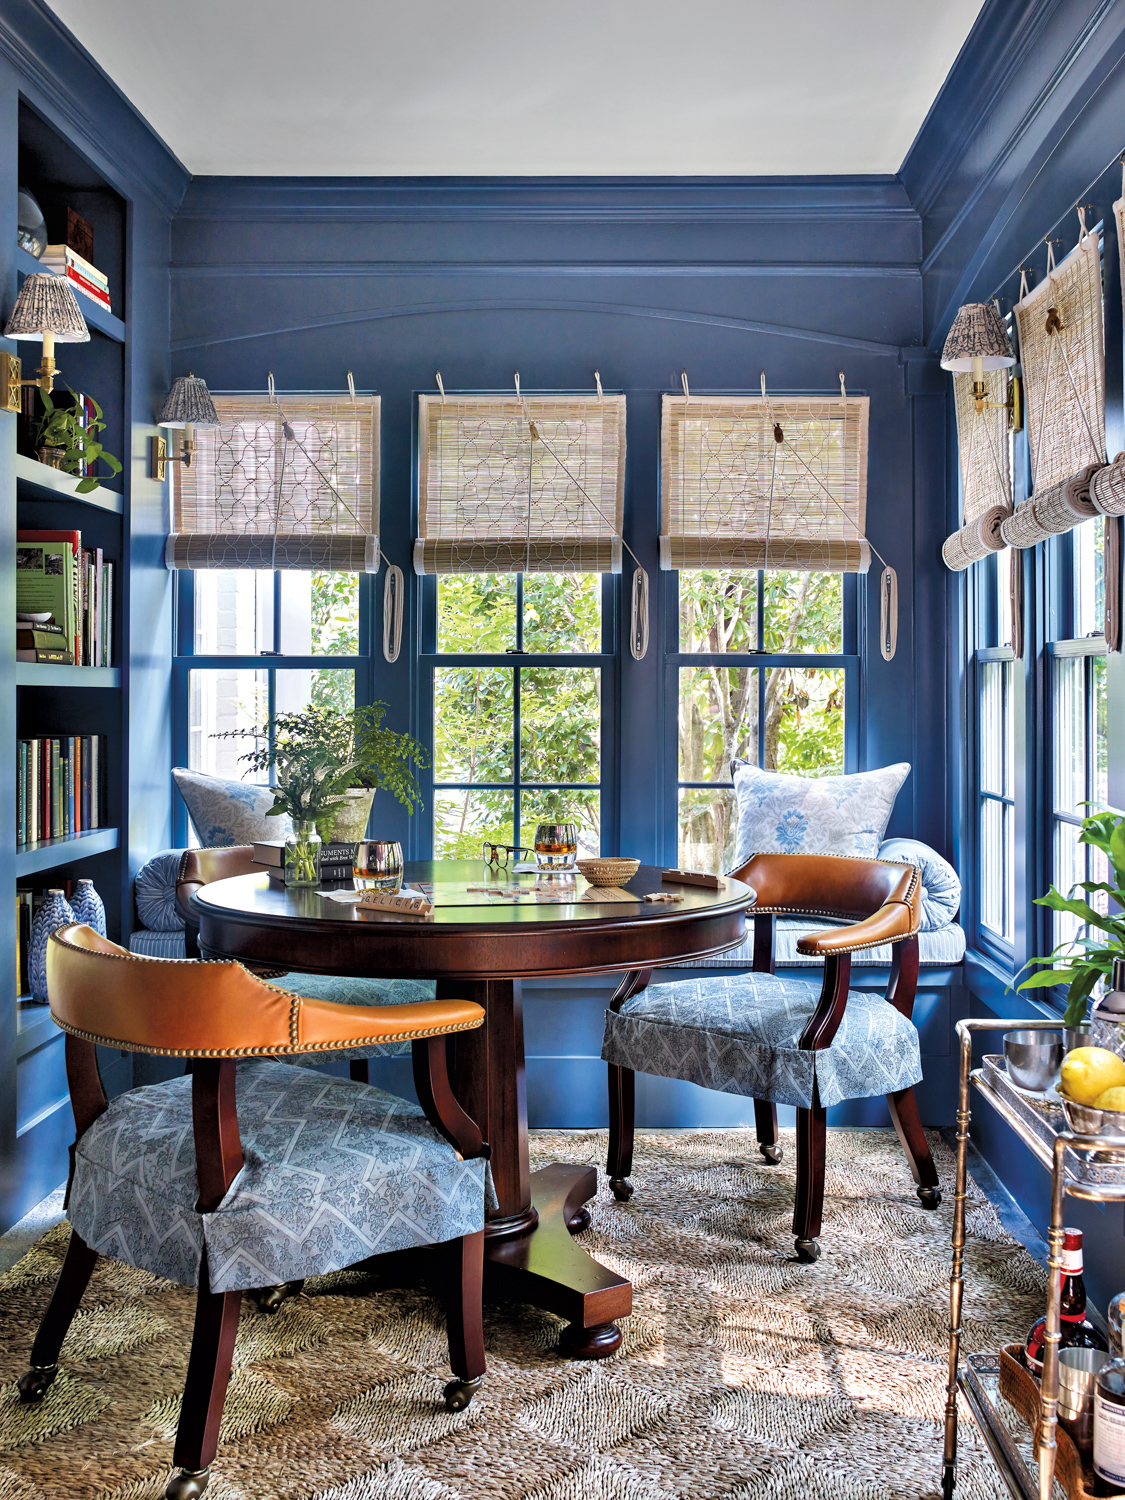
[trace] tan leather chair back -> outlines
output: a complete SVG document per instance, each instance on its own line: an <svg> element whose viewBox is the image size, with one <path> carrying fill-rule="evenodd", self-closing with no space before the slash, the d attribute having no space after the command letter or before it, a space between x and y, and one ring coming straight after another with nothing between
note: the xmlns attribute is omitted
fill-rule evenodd
<svg viewBox="0 0 1125 1500"><path fill-rule="evenodd" d="M86 1040L131 1051L188 1057L271 1056L337 1050L399 1039L416 1039L476 1028L483 1023L484 1009L470 1001L447 1000L383 1007L346 1006L304 997L270 986L237 963L158 959L131 954L83 924L62 927L48 939L47 972L51 1014L64 1031Z"/></svg>
<svg viewBox="0 0 1125 1500"><path fill-rule="evenodd" d="M921 880L916 867L882 860L826 855L782 854L755 854L735 875L755 888L757 899L751 914L816 916L858 922L891 905L899 911L887 914L898 918L893 924L897 935L905 936L918 930L921 913Z"/></svg>
<svg viewBox="0 0 1125 1500"><path fill-rule="evenodd" d="M250 874L261 874L263 869L253 862L253 846L246 845L214 849L188 849L182 856L177 877L176 904L181 915L190 928L198 929L198 918L189 906L191 896L205 885L224 879Z"/></svg>

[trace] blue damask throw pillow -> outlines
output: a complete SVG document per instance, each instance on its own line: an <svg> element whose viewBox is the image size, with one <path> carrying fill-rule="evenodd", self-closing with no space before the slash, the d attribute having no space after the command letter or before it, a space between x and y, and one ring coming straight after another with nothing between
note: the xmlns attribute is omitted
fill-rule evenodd
<svg viewBox="0 0 1125 1500"><path fill-rule="evenodd" d="M222 779L184 768L174 768L172 773L202 847L219 848L287 838L291 830L291 821L288 816L267 817L267 813L274 804L274 796L270 787Z"/></svg>
<svg viewBox="0 0 1125 1500"><path fill-rule="evenodd" d="M896 796L911 768L907 762L857 774L808 778L766 771L737 759L731 763L737 804L736 869L755 853L797 853L876 857Z"/></svg>

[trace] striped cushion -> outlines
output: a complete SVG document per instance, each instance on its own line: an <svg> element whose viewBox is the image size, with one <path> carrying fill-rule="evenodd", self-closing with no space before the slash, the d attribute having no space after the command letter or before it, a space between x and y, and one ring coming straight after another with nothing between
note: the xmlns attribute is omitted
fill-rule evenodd
<svg viewBox="0 0 1125 1500"><path fill-rule="evenodd" d="M186 956L184 931L153 931L146 929L138 929L129 936L129 951L140 956L167 959L184 959Z"/></svg>
<svg viewBox="0 0 1125 1500"><path fill-rule="evenodd" d="M921 966L944 967L957 965L963 960L966 944L965 931L955 922L932 931L924 931L919 934L919 953ZM821 919L814 923L805 919L779 918L776 930L776 963L777 967L820 966L823 960L798 953L796 946L798 938L842 924ZM750 930L744 943L737 948L710 958L692 960L672 967L730 969L750 969L753 961L753 934ZM852 954L852 965L889 966L893 957L890 944Z"/></svg>

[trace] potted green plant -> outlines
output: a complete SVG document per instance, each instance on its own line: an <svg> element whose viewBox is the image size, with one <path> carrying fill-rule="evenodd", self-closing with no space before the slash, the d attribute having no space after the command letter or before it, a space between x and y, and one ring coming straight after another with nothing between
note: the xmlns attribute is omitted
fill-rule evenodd
<svg viewBox="0 0 1125 1500"><path fill-rule="evenodd" d="M1066 896L1053 886L1036 904L1073 915L1083 923L1082 935L1060 942L1049 956L1029 959L1024 969L1034 965L1050 965L1027 977L1017 988L1021 990L1067 985L1068 1000L1062 1023L1069 1029L1083 1026L1088 999L1100 980L1111 981L1114 958L1125 956L1125 816L1102 810L1083 819L1079 842L1102 850L1108 863L1110 878L1104 881L1081 881ZM1098 896L1106 896L1106 911L1099 911L1091 900Z"/></svg>
<svg viewBox="0 0 1125 1500"><path fill-rule="evenodd" d="M100 459L114 475L122 473L122 463L98 441L98 434L105 429L102 407L90 397L92 412L83 424L80 418L79 398L71 391L74 404L70 407L59 406L47 391L40 391L44 411L36 426L37 456L40 462L68 473L77 474L84 462L86 470L77 487L77 493L87 493L98 487L98 479L90 472Z"/></svg>
<svg viewBox="0 0 1125 1500"><path fill-rule="evenodd" d="M343 713L318 706L299 712L277 714L264 725L225 733L215 737L254 737L259 743L241 758L257 771L273 772L275 803L269 815L289 814L295 823L314 823L321 839L357 842L363 838L376 790L389 790L411 815L421 796L415 773L429 764L425 749L410 736L382 726L387 704L377 701Z"/></svg>

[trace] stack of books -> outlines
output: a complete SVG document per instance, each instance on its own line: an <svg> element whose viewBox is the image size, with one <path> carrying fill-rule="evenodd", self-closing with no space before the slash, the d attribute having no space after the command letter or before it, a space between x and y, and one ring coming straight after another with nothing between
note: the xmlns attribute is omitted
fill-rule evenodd
<svg viewBox="0 0 1125 1500"><path fill-rule="evenodd" d="M40 265L44 270L68 279L77 290L96 302L108 312L112 311L107 277L68 245L49 243L40 260Z"/></svg>
<svg viewBox="0 0 1125 1500"><path fill-rule="evenodd" d="M83 549L81 531L22 531L17 532L16 567L17 661L62 663L83 666L111 666L113 661L113 603L115 564L104 559L101 548Z"/></svg>
<svg viewBox="0 0 1125 1500"><path fill-rule="evenodd" d="M321 849L320 873L322 882L351 881L353 877L353 866L356 849L356 843L324 842ZM253 862L267 870L271 880L284 883L284 841L268 841L253 844Z"/></svg>
<svg viewBox="0 0 1125 1500"><path fill-rule="evenodd" d="M104 771L104 735L60 737L42 737L18 740L16 831L17 847L25 847L47 839L66 837L105 826Z"/></svg>

